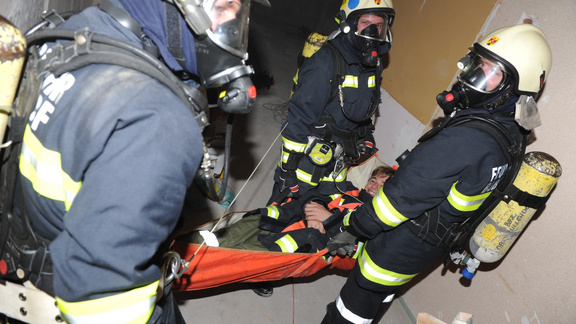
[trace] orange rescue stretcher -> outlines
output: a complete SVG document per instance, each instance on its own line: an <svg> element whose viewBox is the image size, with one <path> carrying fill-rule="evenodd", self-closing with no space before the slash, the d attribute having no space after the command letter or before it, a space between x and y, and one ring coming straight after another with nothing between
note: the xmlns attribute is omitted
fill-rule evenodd
<svg viewBox="0 0 576 324"><path fill-rule="evenodd" d="M211 288L233 283L238 283L274 281L292 277L303 277L310 276L323 269L333 269L350 270L354 267L356 260L348 257L334 256L327 255L327 249L314 253L292 253L265 251L258 251L207 246L193 243L185 243L176 241L173 246L174 251L178 253L182 260L189 260L196 253L190 262L188 268L181 277L173 282L173 291L191 291ZM359 188L364 186L374 168L379 165L385 165L376 154L359 165L351 168L346 178ZM239 219L231 213L192 230L211 230L217 226L216 230L227 227ZM302 222L289 226L285 231L306 227Z"/></svg>
<svg viewBox="0 0 576 324"><path fill-rule="evenodd" d="M346 257L326 255L327 248L315 253L290 253L266 251L259 251L206 246L194 243L186 243L176 241L173 246L174 251L178 253L183 260L191 260L187 269L180 278L173 282L173 291L191 291L211 288L233 283L259 282L280 280L285 278L310 276L323 269L335 268L345 270L352 270L356 260ZM204 229L219 222L215 221L200 227ZM303 227L299 222L294 225ZM290 230L297 229L291 225ZM228 218L231 214L223 216Z"/></svg>

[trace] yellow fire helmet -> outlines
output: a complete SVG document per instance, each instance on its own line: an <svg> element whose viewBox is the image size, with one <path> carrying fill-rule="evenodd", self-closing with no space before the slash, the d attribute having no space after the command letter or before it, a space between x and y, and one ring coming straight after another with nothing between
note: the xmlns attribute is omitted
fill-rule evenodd
<svg viewBox="0 0 576 324"><path fill-rule="evenodd" d="M507 71L512 74L514 81L514 90L518 95L536 96L542 88L547 78L551 68L552 62L552 56L551 51L544 34L539 28L530 24L522 24L518 25L506 27L493 31L480 41L474 44L474 48L473 52L481 56L502 64Z"/></svg>

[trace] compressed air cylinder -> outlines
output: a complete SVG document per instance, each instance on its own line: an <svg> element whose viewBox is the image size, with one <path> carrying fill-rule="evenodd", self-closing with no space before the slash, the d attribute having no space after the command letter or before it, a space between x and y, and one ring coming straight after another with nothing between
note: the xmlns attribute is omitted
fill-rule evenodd
<svg viewBox="0 0 576 324"><path fill-rule="evenodd" d="M324 45L327 40L328 36L316 32L312 32L307 38L303 49L301 54L299 55L297 65L298 69L300 68L302 64ZM294 81L290 96L294 93L296 85ZM295 82L297 78L298 70L294 78Z"/></svg>
<svg viewBox="0 0 576 324"><path fill-rule="evenodd" d="M508 203L501 201L476 229L474 235L470 238L469 247L475 258L482 262L489 263L496 262L502 258L523 230L534 214L536 209L520 205L512 200ZM544 152L530 152L525 155L517 176L513 184L519 189L539 197L545 197L549 195L562 173L562 168L556 159Z"/></svg>
<svg viewBox="0 0 576 324"><path fill-rule="evenodd" d="M3 140L7 122L14 100L26 55L26 40L18 29L4 17L0 16L0 107L0 142Z"/></svg>

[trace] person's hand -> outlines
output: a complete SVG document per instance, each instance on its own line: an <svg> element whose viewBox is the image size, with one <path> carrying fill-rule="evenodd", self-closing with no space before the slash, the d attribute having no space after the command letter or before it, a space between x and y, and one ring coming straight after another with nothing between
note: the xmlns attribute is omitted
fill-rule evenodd
<svg viewBox="0 0 576 324"><path fill-rule="evenodd" d="M304 210L305 216L307 221L313 221L322 222L332 216L332 213L328 210L322 205L313 201L310 201L310 202L306 204Z"/></svg>
<svg viewBox="0 0 576 324"><path fill-rule="evenodd" d="M357 237L353 235L346 231L337 234L333 237L330 240L327 244L328 253L329 253L333 256L337 254L339 255L351 257L353 256L356 250Z"/></svg>
<svg viewBox="0 0 576 324"><path fill-rule="evenodd" d="M307 227L310 228L314 228L321 232L323 234L327 233L326 232L322 222L316 221L307 221Z"/></svg>

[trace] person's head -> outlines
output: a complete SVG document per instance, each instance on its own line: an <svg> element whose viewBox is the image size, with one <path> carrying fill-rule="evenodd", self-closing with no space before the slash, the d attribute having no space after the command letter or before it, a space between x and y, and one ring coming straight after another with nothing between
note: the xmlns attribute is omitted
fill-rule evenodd
<svg viewBox="0 0 576 324"><path fill-rule="evenodd" d="M395 172L393 168L388 166L377 166L373 171L370 178L367 183L364 189L372 196L375 196L376 194L388 179L393 176Z"/></svg>
<svg viewBox="0 0 576 324"><path fill-rule="evenodd" d="M153 0L120 0L121 4L140 25L144 31L158 47L164 62L175 72L185 71L189 75L199 75L199 82L208 88L228 88L226 96L220 96L218 104L222 110L232 113L248 113L255 101L256 91L249 77L254 71L251 66L246 66L244 62L247 58L248 26L251 0L209 0L198 1L184 0L173 1ZM252 0L256 2L265 2L268 0ZM179 56L183 56L185 62L181 61Z"/></svg>
<svg viewBox="0 0 576 324"><path fill-rule="evenodd" d="M495 109L504 105L512 99L516 100L521 95L536 97L542 88L551 68L552 58L549 46L542 31L531 24L521 24L496 30L475 44L466 57L459 61L459 66L462 70L450 92L446 91L439 95L437 99L440 106L444 109L445 113L450 113L454 110L470 108L482 108Z"/></svg>
<svg viewBox="0 0 576 324"><path fill-rule="evenodd" d="M342 32L346 34L351 45L355 47L361 54L361 60L363 64L370 66L377 65L378 57L390 49L391 41L391 35L389 29L392 25L395 14L391 0L364 0L354 1L344 0L342 4L339 12L336 16L336 20L339 25Z"/></svg>
<svg viewBox="0 0 576 324"><path fill-rule="evenodd" d="M205 1L204 5L211 20L211 26L210 28L212 32L215 32L219 26L236 18L242 7L241 0L216 0L214 1Z"/></svg>

